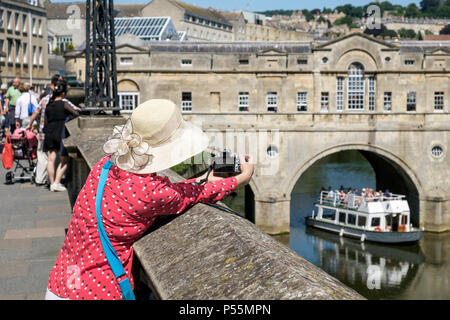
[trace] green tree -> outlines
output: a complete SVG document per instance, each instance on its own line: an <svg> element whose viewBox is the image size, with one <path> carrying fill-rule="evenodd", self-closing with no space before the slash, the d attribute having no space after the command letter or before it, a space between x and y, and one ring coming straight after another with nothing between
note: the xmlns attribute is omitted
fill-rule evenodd
<svg viewBox="0 0 450 320"><path fill-rule="evenodd" d="M440 4L440 0L422 0L420 3L421 8L422 12L428 11L431 8L437 8Z"/></svg>
<svg viewBox="0 0 450 320"><path fill-rule="evenodd" d="M413 39L417 37L417 36L416 32L412 29L408 29L402 28L398 30L398 36L399 34L400 38Z"/></svg>
<svg viewBox="0 0 450 320"><path fill-rule="evenodd" d="M353 23L353 18L350 16L346 15L345 17L342 17L335 20L334 24L337 25L341 25L345 24L350 27Z"/></svg>
<svg viewBox="0 0 450 320"><path fill-rule="evenodd" d="M59 47L57 47L53 49L52 53L56 55L60 55L61 53Z"/></svg>
<svg viewBox="0 0 450 320"><path fill-rule="evenodd" d="M439 34L450 34L450 24L446 25L443 29L440 30Z"/></svg>
<svg viewBox="0 0 450 320"><path fill-rule="evenodd" d="M66 51L71 51L75 49L73 44L71 43L69 43L66 48Z"/></svg>
<svg viewBox="0 0 450 320"><path fill-rule="evenodd" d="M415 3L412 3L408 5L405 11L405 17L414 18L419 17L421 14L420 10L416 5Z"/></svg>

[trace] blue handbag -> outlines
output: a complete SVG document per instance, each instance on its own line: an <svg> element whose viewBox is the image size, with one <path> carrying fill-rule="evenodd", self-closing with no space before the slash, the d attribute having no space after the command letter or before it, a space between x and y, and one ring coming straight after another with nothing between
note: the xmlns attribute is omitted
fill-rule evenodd
<svg viewBox="0 0 450 320"><path fill-rule="evenodd" d="M109 240L109 239L104 229L103 224L101 218L101 203L107 178L110 169L113 164L109 159L103 166L98 185L97 189L96 198L96 213L98 228L102 246L109 264L113 272L116 279L126 274L124 270L123 266L118 257L117 254ZM136 300L131 285L127 276L125 278L118 282L121 289L123 300Z"/></svg>
<svg viewBox="0 0 450 320"><path fill-rule="evenodd" d="M31 116L34 112L36 110L37 106L34 105L31 101L31 93L29 93L30 97L30 102L28 108L28 115Z"/></svg>

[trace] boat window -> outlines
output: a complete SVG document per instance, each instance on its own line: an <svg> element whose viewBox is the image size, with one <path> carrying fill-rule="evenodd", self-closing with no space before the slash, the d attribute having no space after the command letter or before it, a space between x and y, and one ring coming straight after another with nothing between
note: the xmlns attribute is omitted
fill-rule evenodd
<svg viewBox="0 0 450 320"><path fill-rule="evenodd" d="M388 215L386 217L385 215L386 225L387 226L391 226L392 224L392 216Z"/></svg>
<svg viewBox="0 0 450 320"><path fill-rule="evenodd" d="M371 225L372 227L379 226L380 224L380 218L378 217L374 218L372 218Z"/></svg>
<svg viewBox="0 0 450 320"><path fill-rule="evenodd" d="M348 214L347 223L350 224L355 225L356 223L356 215L354 214Z"/></svg>
<svg viewBox="0 0 450 320"><path fill-rule="evenodd" d="M358 216L358 226L363 227L367 226L366 225L366 217L364 216Z"/></svg>
<svg viewBox="0 0 450 320"><path fill-rule="evenodd" d="M346 217L346 216L345 212L340 212L339 215L339 222L341 223L345 223Z"/></svg>
<svg viewBox="0 0 450 320"><path fill-rule="evenodd" d="M337 211L333 210L324 208L323 211L322 216L324 219L335 220L335 212Z"/></svg>
<svg viewBox="0 0 450 320"><path fill-rule="evenodd" d="M402 220L401 224L406 225L407 221L407 216L406 215L402 215L402 217L401 222Z"/></svg>

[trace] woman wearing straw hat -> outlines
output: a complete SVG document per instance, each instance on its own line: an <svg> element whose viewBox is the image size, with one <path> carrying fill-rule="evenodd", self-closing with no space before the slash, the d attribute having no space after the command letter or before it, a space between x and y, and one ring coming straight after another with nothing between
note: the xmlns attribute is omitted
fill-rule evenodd
<svg viewBox="0 0 450 320"><path fill-rule="evenodd" d="M183 120L179 109L169 100L149 100L136 108L124 126L114 128L112 137L104 144L104 151L108 154L94 166L77 198L68 230L63 246L50 275L47 291L46 299L134 299L134 278L132 270L133 256L132 246L154 222L157 216L162 215L177 214L199 202L215 202L225 197L238 187L248 184L253 172L253 158L247 154L248 162L240 154L241 172L238 176L226 178L210 176L204 185L194 185L193 182L199 182L203 177L172 184L167 177L159 177L156 172L169 168L205 150L208 145L208 137L197 127Z"/></svg>

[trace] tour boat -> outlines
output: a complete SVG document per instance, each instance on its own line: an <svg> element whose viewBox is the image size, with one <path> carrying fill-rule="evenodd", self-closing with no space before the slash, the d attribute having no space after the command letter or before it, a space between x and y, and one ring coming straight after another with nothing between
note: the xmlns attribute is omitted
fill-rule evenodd
<svg viewBox="0 0 450 320"><path fill-rule="evenodd" d="M371 241L383 243L400 243L417 242L423 234L423 229L413 227L410 221L410 209L404 195L400 195L392 194L388 196L382 195L378 197L363 197L350 193L344 201L337 192L321 191L319 202L315 204L318 209L316 214L313 209L312 216L306 218L306 224L309 226L336 233L343 236L360 239L362 241Z"/></svg>

